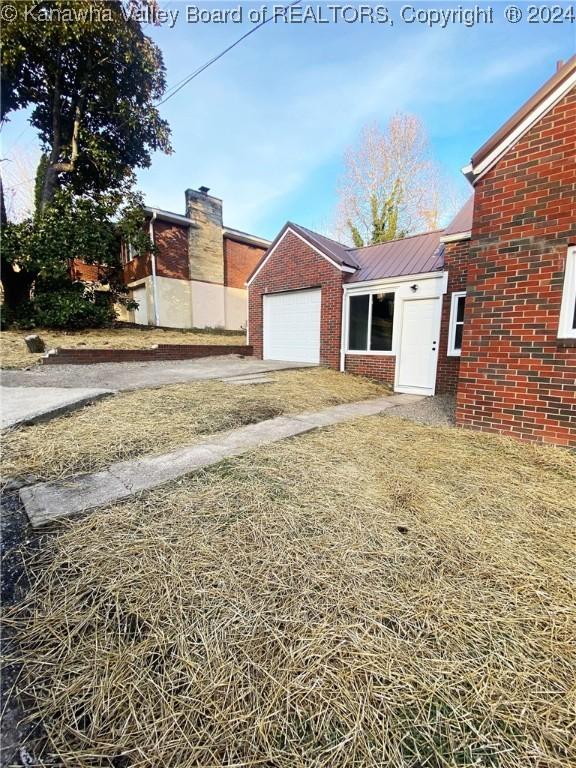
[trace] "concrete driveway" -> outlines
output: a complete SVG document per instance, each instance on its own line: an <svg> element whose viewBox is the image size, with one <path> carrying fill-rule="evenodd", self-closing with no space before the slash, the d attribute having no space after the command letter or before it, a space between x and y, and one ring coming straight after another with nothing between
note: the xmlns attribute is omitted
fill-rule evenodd
<svg viewBox="0 0 576 768"><path fill-rule="evenodd" d="M31 370L7 370L1 372L1 384L5 387L47 387L70 388L93 388L119 391L155 387L169 384L182 383L201 380L240 377L294 368L315 367L311 364L279 361L269 361L231 356L221 356L193 360L132 363L108 363L89 365L51 365L39 366Z"/></svg>
<svg viewBox="0 0 576 768"><path fill-rule="evenodd" d="M211 379L239 379L252 377L264 373L295 368L314 367L309 364L261 360L231 356L223 356L184 361L131 363L114 363L87 365L47 365L24 371L8 370L1 372L0 404L2 429L47 419L117 391L156 387L171 384Z"/></svg>
<svg viewBox="0 0 576 768"><path fill-rule="evenodd" d="M106 396L114 394L112 390L93 388L32 387L10 387L0 386L0 421L2 429L12 428L19 425L35 423L64 413Z"/></svg>

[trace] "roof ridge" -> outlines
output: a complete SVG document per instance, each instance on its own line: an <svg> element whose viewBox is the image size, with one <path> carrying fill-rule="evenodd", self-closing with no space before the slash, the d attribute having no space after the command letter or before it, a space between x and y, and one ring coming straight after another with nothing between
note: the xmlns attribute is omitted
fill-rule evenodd
<svg viewBox="0 0 576 768"><path fill-rule="evenodd" d="M297 224L294 222L289 222L289 223L302 229L308 232L313 235L321 237L330 241L338 245L346 250L349 248L343 243L333 238L299 224Z"/></svg>
<svg viewBox="0 0 576 768"><path fill-rule="evenodd" d="M353 254L350 253L345 245L328 237L288 220L286 227L292 227L294 231L309 241L316 243L316 247L325 252L325 255L346 266L358 269L360 265L353 260ZM327 240L327 243L322 242Z"/></svg>

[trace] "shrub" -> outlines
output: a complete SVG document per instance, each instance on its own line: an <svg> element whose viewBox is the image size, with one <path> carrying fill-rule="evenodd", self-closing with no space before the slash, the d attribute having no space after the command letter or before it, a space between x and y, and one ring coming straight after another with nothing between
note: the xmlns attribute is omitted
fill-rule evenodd
<svg viewBox="0 0 576 768"><path fill-rule="evenodd" d="M35 296L33 300L33 313L34 325L52 328L80 329L97 327L109 324L115 319L115 313L113 307L109 302L96 301L91 292L86 290L84 285L80 283L74 283L64 289L57 292L41 293Z"/></svg>

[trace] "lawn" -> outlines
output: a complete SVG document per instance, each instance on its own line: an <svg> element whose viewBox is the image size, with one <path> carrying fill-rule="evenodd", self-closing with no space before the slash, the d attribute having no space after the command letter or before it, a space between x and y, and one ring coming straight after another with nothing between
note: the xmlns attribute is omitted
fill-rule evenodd
<svg viewBox="0 0 576 768"><path fill-rule="evenodd" d="M158 344L243 344L247 341L244 333L201 330L160 329L151 327L117 328L93 329L82 331L56 331L44 329L34 329L34 331L0 331L0 359L2 368L22 368L27 367L39 361L42 355L28 353L24 340L25 336L35 332L44 339L47 349L59 347L73 348L82 347L117 349L133 349L148 347Z"/></svg>
<svg viewBox="0 0 576 768"><path fill-rule="evenodd" d="M47 762L73 766L216 768L220 766L426 768L568 768L576 765L576 732L574 728L576 458L570 453L462 430L424 426L383 415L331 427L270 446L63 526L34 565L38 578L25 601L7 621L18 629L24 663L20 684L48 735Z"/></svg>
<svg viewBox="0 0 576 768"><path fill-rule="evenodd" d="M186 443L192 443L209 435L283 414L291 414L389 394L385 387L360 377L345 375L326 369L317 368L305 370L270 373L271 383L246 386L231 385L218 381L205 381L123 393L48 422L18 429L4 436L0 472L3 477L19 477L32 474L42 479L61 478L88 471L96 471L114 462L145 454L164 452Z"/></svg>

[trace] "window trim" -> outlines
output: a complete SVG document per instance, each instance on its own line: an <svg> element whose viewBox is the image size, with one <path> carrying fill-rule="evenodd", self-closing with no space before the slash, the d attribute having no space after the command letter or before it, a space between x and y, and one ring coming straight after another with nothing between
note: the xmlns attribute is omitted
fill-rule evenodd
<svg viewBox="0 0 576 768"><path fill-rule="evenodd" d="M455 348L456 327L459 323L464 327L464 320L460 321L457 320L457 307L459 298L466 297L467 293L466 291L458 291L451 294L451 303L449 323L448 345L447 352L447 356L461 356L461 349Z"/></svg>
<svg viewBox="0 0 576 768"><path fill-rule="evenodd" d="M395 329L396 324L395 317L397 308L398 290L391 288L374 287L373 289L362 291L351 291L347 293L345 340L345 347L344 351L345 355L376 356L394 356L396 353L394 349ZM394 313L393 320L391 350L373 350L369 349L371 342L372 310L372 296L380 294L393 294L394 298ZM350 301L352 297L366 296L370 296L368 308L367 343L367 350L349 350L350 321Z"/></svg>
<svg viewBox="0 0 576 768"><path fill-rule="evenodd" d="M559 339L576 339L576 327L573 327L576 298L576 245L572 245L568 247L566 258L561 306L559 319L558 336Z"/></svg>

